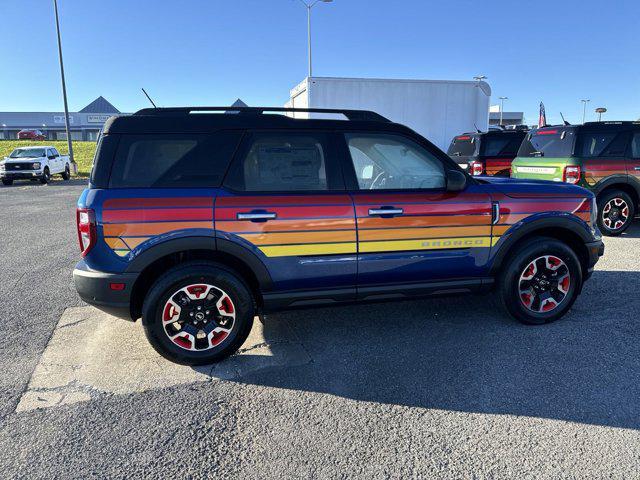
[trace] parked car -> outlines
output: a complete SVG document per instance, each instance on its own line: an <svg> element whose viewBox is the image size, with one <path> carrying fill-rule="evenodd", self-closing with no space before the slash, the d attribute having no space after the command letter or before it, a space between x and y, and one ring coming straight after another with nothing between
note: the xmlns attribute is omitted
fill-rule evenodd
<svg viewBox="0 0 640 480"><path fill-rule="evenodd" d="M472 178L437 147L410 129L369 111L224 107L148 109L106 121L88 186L77 202L77 228L82 259L74 270L75 286L82 300L130 321L141 317L147 338L160 354L180 363L195 364L214 362L236 351L248 336L255 315L292 308L420 297L433 294L494 291L507 313L525 323L547 323L562 317L573 304L604 248L595 223L595 201L592 192L572 185L491 177ZM350 120L294 118L266 111L285 112L341 113ZM235 115L208 113L235 110ZM402 314L392 320L395 329Z"/></svg>
<svg viewBox="0 0 640 480"><path fill-rule="evenodd" d="M640 122L588 122L583 125L559 126L541 128L533 131L527 135L513 163L512 177L523 179L541 179L574 184L590 189L596 196L598 205L598 226L605 235L619 235L630 226L637 211L640 199Z"/></svg>
<svg viewBox="0 0 640 480"><path fill-rule="evenodd" d="M483 175L508 177L510 173L512 160L514 159L522 141L527 131L511 129L501 129L480 133L467 133L454 137L447 152L450 157L464 169L468 170L470 174L476 176Z"/></svg>
<svg viewBox="0 0 640 480"><path fill-rule="evenodd" d="M32 140L41 141L46 139L46 137L41 130L25 129L19 131L17 135L18 139L23 140Z"/></svg>
<svg viewBox="0 0 640 480"><path fill-rule="evenodd" d="M59 174L65 180L69 180L71 175L70 161L68 156L64 155L60 155L56 148L51 146L31 146L29 147L22 147L14 149L10 155L0 162L0 179L4 185L11 185L17 179L23 179L38 180L44 184L48 183L51 179L52 175Z"/></svg>

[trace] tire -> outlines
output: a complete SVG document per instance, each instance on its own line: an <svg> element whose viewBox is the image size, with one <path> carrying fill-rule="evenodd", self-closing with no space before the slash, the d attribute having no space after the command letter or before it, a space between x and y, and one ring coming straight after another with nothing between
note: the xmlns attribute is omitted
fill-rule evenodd
<svg viewBox="0 0 640 480"><path fill-rule="evenodd" d="M510 259L499 275L497 293L501 305L510 316L525 324L546 324L561 318L572 306L582 288L582 269L576 253L565 243L548 237L534 237L520 246L510 255Z"/></svg>
<svg viewBox="0 0 640 480"><path fill-rule="evenodd" d="M6 186L9 186L13 184L14 180L11 178L2 178L2 184Z"/></svg>
<svg viewBox="0 0 640 480"><path fill-rule="evenodd" d="M157 352L164 357L174 362L189 365L199 365L217 362L235 353L245 341L251 331L254 315L254 301L249 289L240 278L225 267L213 262L188 262L173 268L160 277L152 286L144 299L142 311L142 321L146 337Z"/></svg>
<svg viewBox="0 0 640 480"><path fill-rule="evenodd" d="M42 175L40 178L40 182L41 184L45 184L49 183L51 179L50 172L48 167L45 167Z"/></svg>
<svg viewBox="0 0 640 480"><path fill-rule="evenodd" d="M63 180L67 181L68 180L71 178L70 169L68 163L65 167L64 171L61 175Z"/></svg>
<svg viewBox="0 0 640 480"><path fill-rule="evenodd" d="M617 236L624 232L631 224L635 215L635 204L630 195L623 191L619 190L613 190L606 193L597 199L598 211L597 223L600 230L605 236Z"/></svg>

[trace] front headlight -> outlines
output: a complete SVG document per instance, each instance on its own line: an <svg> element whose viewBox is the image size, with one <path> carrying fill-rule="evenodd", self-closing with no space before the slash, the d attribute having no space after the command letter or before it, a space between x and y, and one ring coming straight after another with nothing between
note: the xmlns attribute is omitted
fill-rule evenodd
<svg viewBox="0 0 640 480"><path fill-rule="evenodd" d="M32 164L32 168L35 170L40 169L41 165L41 163L39 162L35 162Z"/></svg>

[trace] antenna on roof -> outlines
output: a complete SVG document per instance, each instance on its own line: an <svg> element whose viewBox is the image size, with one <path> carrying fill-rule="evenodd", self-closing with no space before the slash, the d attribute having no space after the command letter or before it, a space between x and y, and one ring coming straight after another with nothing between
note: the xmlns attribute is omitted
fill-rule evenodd
<svg viewBox="0 0 640 480"><path fill-rule="evenodd" d="M142 91L149 101L153 106L154 108L158 108L151 98L145 90L144 88L141 88Z"/></svg>
<svg viewBox="0 0 640 480"><path fill-rule="evenodd" d="M562 119L565 126L572 125L567 121L566 121L561 111L560 114L560 115Z"/></svg>
<svg viewBox="0 0 640 480"><path fill-rule="evenodd" d="M474 126L476 130L477 133L482 133L478 128L475 122L474 121Z"/></svg>

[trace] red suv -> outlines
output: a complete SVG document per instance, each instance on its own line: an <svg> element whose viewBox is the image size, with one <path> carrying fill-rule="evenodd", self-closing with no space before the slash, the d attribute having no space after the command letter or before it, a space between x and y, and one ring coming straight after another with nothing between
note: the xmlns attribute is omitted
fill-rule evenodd
<svg viewBox="0 0 640 480"><path fill-rule="evenodd" d="M18 139L25 140L36 140L41 141L46 139L46 138L42 131L38 130L27 129L23 129L18 132Z"/></svg>

